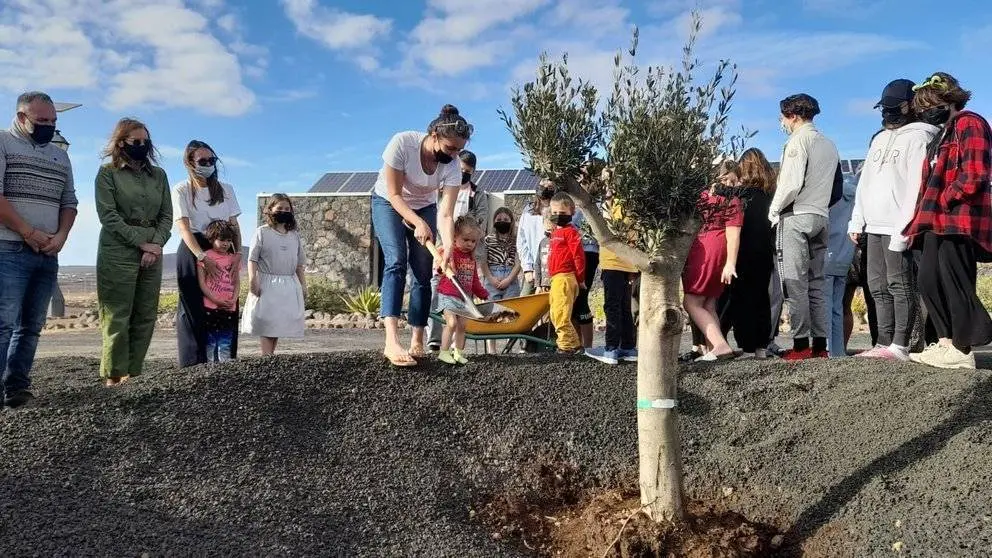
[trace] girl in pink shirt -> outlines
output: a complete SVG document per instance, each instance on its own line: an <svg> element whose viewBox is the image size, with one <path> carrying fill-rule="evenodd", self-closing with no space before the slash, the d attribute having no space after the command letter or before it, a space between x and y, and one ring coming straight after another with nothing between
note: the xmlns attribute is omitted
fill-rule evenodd
<svg viewBox="0 0 992 558"><path fill-rule="evenodd" d="M454 227L454 249L451 255L450 262L455 278L466 292L474 294L478 299L487 300L490 296L480 280L474 255L476 245L482 234L478 221L468 215L457 218ZM438 359L448 364L466 364L467 360L462 353L465 343L465 319L451 311L465 308L457 287L447 276L442 276L438 288L438 310L444 314L445 322Z"/></svg>
<svg viewBox="0 0 992 558"><path fill-rule="evenodd" d="M197 270L200 287L204 295L204 303L206 319L207 341L206 349L208 362L224 362L232 359L231 347L238 324L237 304L240 291L240 255L233 252L234 247L238 234L229 221L215 220L206 227L205 235L213 247L205 252L206 258L217 264L218 272L214 274L207 274L204 266L198 266Z"/></svg>

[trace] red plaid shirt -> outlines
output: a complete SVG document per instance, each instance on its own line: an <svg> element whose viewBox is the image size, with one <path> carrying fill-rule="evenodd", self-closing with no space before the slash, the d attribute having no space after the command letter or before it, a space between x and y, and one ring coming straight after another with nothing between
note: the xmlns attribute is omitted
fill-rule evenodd
<svg viewBox="0 0 992 558"><path fill-rule="evenodd" d="M969 237L987 253L992 254L992 134L992 130L985 119L971 111L962 111L946 125L936 149L928 149L928 160L924 162L922 185L913 218L903 233L912 242L924 232L931 231L939 235L957 235Z"/></svg>

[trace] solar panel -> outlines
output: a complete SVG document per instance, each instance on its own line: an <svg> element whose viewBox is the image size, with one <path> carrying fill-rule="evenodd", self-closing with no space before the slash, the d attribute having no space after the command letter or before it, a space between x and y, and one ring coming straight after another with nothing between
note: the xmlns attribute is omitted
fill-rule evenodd
<svg viewBox="0 0 992 558"><path fill-rule="evenodd" d="M491 170L486 172L478 184L479 188L488 192L501 192L509 189L519 171L515 170Z"/></svg>
<svg viewBox="0 0 992 558"><path fill-rule="evenodd" d="M349 193L352 194L367 194L371 192L376 182L378 176L378 172L360 172L354 174L337 192L343 194Z"/></svg>
<svg viewBox="0 0 992 558"><path fill-rule="evenodd" d="M521 170L512 185L511 189L517 191L536 191L539 183L539 178L533 172L526 170Z"/></svg>
<svg viewBox="0 0 992 558"><path fill-rule="evenodd" d="M315 193L335 193L348 179L354 173L325 173L311 188L308 192Z"/></svg>

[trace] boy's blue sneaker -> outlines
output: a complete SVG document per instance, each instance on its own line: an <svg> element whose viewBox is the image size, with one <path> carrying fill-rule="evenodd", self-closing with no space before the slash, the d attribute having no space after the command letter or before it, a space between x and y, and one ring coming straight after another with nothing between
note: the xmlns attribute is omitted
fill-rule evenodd
<svg viewBox="0 0 992 558"><path fill-rule="evenodd" d="M620 359L619 351L602 348L591 348L586 350L585 354L593 359L606 364L615 365L619 363Z"/></svg>
<svg viewBox="0 0 992 558"><path fill-rule="evenodd" d="M619 351L620 355L620 359L624 362L631 362L635 363L638 362L638 353L637 349L622 349Z"/></svg>

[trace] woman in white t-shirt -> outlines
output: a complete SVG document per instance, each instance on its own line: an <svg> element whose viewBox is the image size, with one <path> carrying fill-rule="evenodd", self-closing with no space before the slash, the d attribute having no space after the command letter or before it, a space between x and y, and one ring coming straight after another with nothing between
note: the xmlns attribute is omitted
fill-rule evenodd
<svg viewBox="0 0 992 558"><path fill-rule="evenodd" d="M452 246L455 201L462 182L462 173L457 157L471 136L472 128L453 105L445 105L436 119L430 123L426 133L411 131L393 135L383 154L384 163L377 180L372 199L372 216L375 233L384 255L385 266L381 290L381 315L384 319L386 335L384 354L393 365L406 367L416 365L415 357L426 356L424 349L424 329L427 324L431 300L432 257L422 244L436 237L435 222L440 230L441 246ZM407 319L413 331L409 352L402 347L398 338L398 320L401 314L405 282L408 266L413 275ZM438 191L444 189L440 211L438 207ZM403 221L413 225L414 231L407 229Z"/></svg>
<svg viewBox="0 0 992 558"><path fill-rule="evenodd" d="M180 368L207 362L206 349L206 316L197 273L198 266L203 268L209 276L218 272L217 264L206 257L205 253L211 246L204 235L207 226L216 219L230 222L237 233L234 248L236 253L241 254L241 236L237 218L241 211L232 187L218 180L217 164L219 160L212 148L203 141L193 140L185 147L184 162L188 172L188 178L173 187L173 212L182 239L177 254L177 275L179 298L176 321L176 327ZM231 347L231 356L235 359L237 352L237 329ZM238 257L233 265L241 263Z"/></svg>

